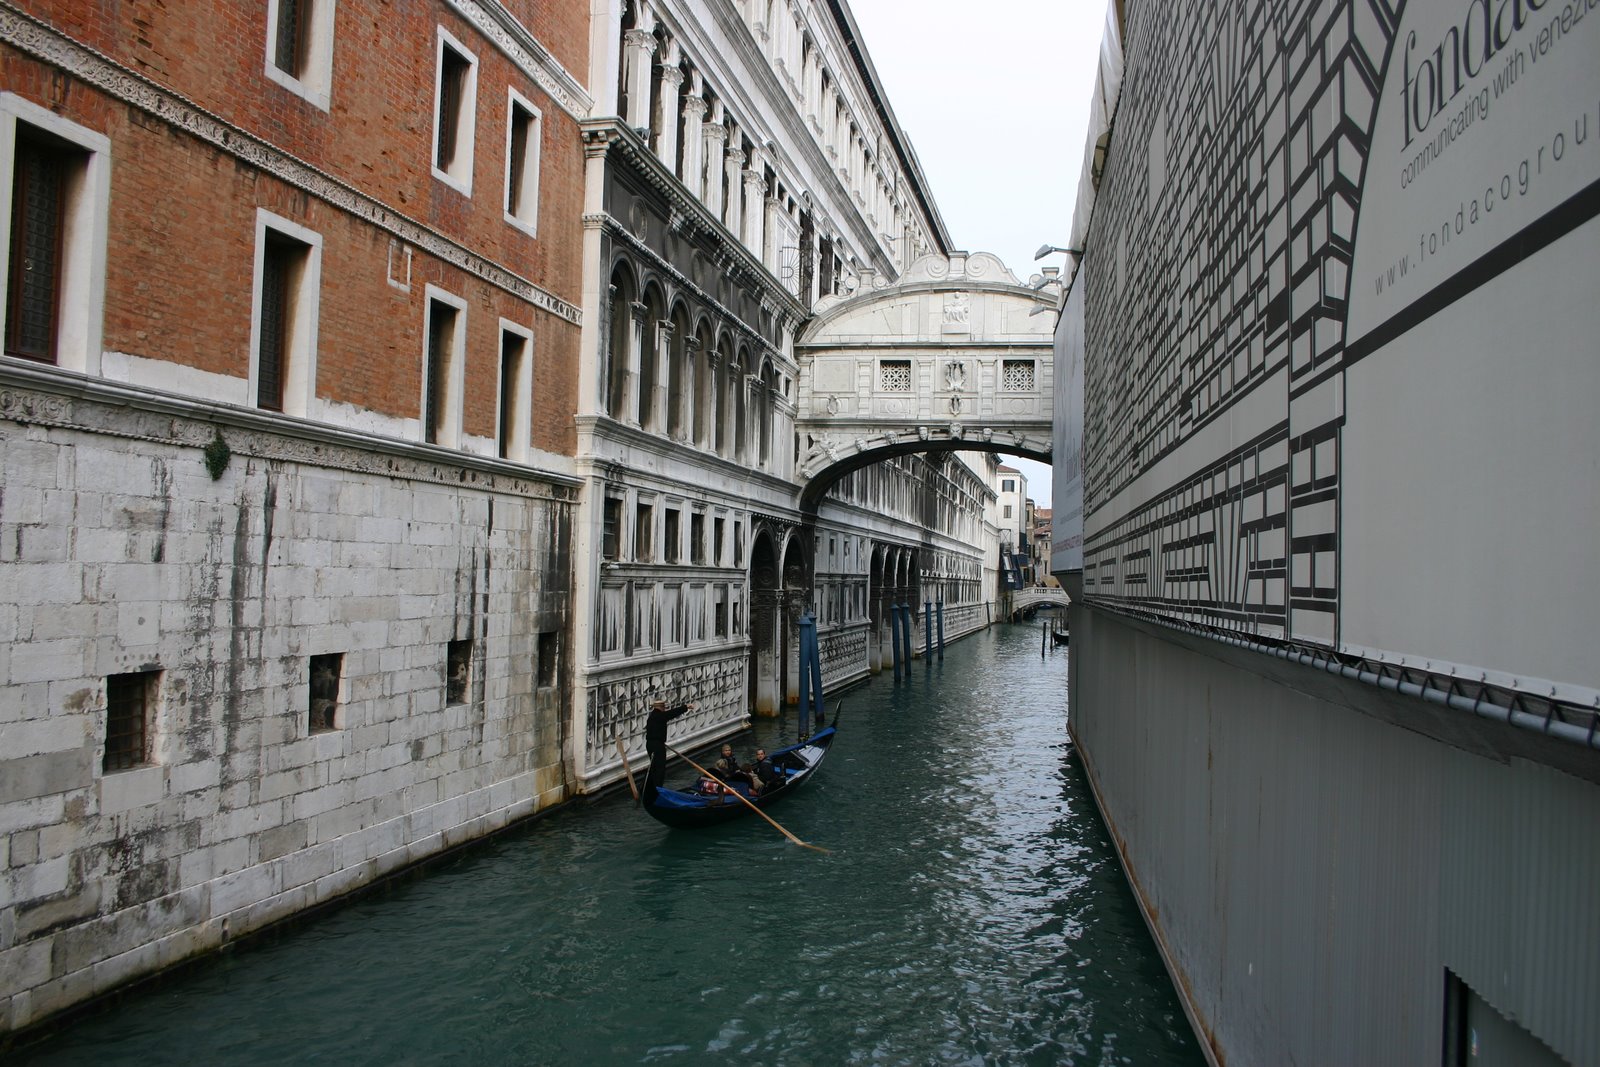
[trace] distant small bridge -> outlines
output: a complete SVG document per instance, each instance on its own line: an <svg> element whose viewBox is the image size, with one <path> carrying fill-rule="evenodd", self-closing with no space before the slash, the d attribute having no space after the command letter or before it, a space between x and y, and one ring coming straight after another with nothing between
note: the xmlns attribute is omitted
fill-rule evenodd
<svg viewBox="0 0 1600 1067"><path fill-rule="evenodd" d="M1072 601L1063 589L1051 587L1028 587L1011 593L1011 608L1015 614L1042 607L1065 607Z"/></svg>

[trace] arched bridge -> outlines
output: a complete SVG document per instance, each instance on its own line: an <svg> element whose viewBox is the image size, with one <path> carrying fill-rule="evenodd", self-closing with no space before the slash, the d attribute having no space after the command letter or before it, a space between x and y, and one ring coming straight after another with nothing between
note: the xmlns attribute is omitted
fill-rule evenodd
<svg viewBox="0 0 1600 1067"><path fill-rule="evenodd" d="M1013 611L1021 612L1040 607L1066 607L1070 602L1070 598L1063 589L1051 587L1031 587L1019 590L1011 594L1011 607Z"/></svg>
<svg viewBox="0 0 1600 1067"><path fill-rule="evenodd" d="M814 317L795 341L800 370L796 423L800 446L797 476L804 484L802 502L814 506L835 480L851 471L889 457L912 452L981 450L1050 461L1054 399L1051 347L1060 282L1045 277L1038 287L1021 284L993 254L960 254L919 258L893 286L867 272L854 295L819 300Z"/></svg>

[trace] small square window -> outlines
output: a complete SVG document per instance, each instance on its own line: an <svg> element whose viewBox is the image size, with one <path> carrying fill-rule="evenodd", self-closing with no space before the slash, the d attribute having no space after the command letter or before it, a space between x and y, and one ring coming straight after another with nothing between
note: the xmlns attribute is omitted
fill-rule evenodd
<svg viewBox="0 0 1600 1067"><path fill-rule="evenodd" d="M446 674L446 705L462 705L467 702L470 686L470 673L473 645L472 639L450 641L447 647Z"/></svg>
<svg viewBox="0 0 1600 1067"><path fill-rule="evenodd" d="M912 387L911 360L890 360L880 360L880 392L910 392Z"/></svg>
<svg viewBox="0 0 1600 1067"><path fill-rule="evenodd" d="M556 684L559 674L559 633L552 631L538 633L537 646L537 687L541 689L553 688Z"/></svg>
<svg viewBox="0 0 1600 1067"><path fill-rule="evenodd" d="M152 721L158 698L161 670L106 676L106 703L107 713L105 743L102 765L103 772L109 773L143 766L151 762Z"/></svg>
<svg viewBox="0 0 1600 1067"><path fill-rule="evenodd" d="M1035 389L1035 360L1002 360L1002 391L1031 391Z"/></svg>
<svg viewBox="0 0 1600 1067"><path fill-rule="evenodd" d="M342 652L310 656L308 725L309 733L329 732L336 729L339 691L342 678Z"/></svg>

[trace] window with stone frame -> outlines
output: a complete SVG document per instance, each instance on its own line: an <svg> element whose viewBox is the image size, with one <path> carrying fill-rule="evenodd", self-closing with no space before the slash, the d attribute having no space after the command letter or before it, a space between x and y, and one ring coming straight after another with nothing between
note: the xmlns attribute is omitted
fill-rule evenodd
<svg viewBox="0 0 1600 1067"><path fill-rule="evenodd" d="M679 562L681 554L681 512L679 508L669 506L664 509L662 546L664 562L675 563Z"/></svg>
<svg viewBox="0 0 1600 1067"><path fill-rule="evenodd" d="M470 52L440 26L438 30L437 70L433 175L469 196L471 192L475 126L477 60Z"/></svg>
<svg viewBox="0 0 1600 1067"><path fill-rule="evenodd" d="M879 361L879 390L883 392L910 392L912 388L911 360L885 359Z"/></svg>
<svg viewBox="0 0 1600 1067"><path fill-rule="evenodd" d="M634 560L641 562L651 562L654 558L653 534L654 518L654 507L650 502L641 501L636 504L634 530Z"/></svg>
<svg viewBox="0 0 1600 1067"><path fill-rule="evenodd" d="M1005 392L1032 391L1036 389L1036 361L1029 359L1002 359L1001 388Z"/></svg>
<svg viewBox="0 0 1600 1067"><path fill-rule="evenodd" d="M713 519L712 546L712 565L721 566L723 562L724 550L725 518L718 516Z"/></svg>
<svg viewBox="0 0 1600 1067"><path fill-rule="evenodd" d="M540 111L513 89L509 89L504 215L507 221L531 234L537 233L542 117Z"/></svg>
<svg viewBox="0 0 1600 1067"><path fill-rule="evenodd" d="M531 434L532 336L521 328L501 320L501 339L499 398L499 413L497 431L497 452L500 458L523 462L529 455Z"/></svg>
<svg viewBox="0 0 1600 1067"><path fill-rule="evenodd" d="M111 773L147 765L152 762L153 720L159 697L161 670L152 670L111 675L106 677L106 728L102 761L102 773Z"/></svg>
<svg viewBox="0 0 1600 1067"><path fill-rule="evenodd" d="M701 511L696 511L691 514L690 527L690 563L697 565L703 565L706 561L705 522L705 513Z"/></svg>
<svg viewBox="0 0 1600 1067"><path fill-rule="evenodd" d="M267 0L267 54L266 73L269 79L300 96L325 112L330 107L335 0Z"/></svg>
<svg viewBox="0 0 1600 1067"><path fill-rule="evenodd" d="M607 496L603 504L602 558L609 561L619 560L621 553L621 545L623 510L624 501L621 497Z"/></svg>
<svg viewBox="0 0 1600 1067"><path fill-rule="evenodd" d="M258 408L304 417L309 411L313 388L320 280L320 236L291 221L258 209L256 226L258 249L254 326L253 401Z"/></svg>

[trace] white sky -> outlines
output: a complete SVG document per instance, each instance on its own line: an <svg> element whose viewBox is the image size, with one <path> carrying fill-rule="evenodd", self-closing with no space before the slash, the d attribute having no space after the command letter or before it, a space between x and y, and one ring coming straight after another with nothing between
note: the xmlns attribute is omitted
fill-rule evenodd
<svg viewBox="0 0 1600 1067"><path fill-rule="evenodd" d="M1056 253L1035 264L1034 253L1042 244L1066 245L1083 155L1088 109L1106 10L1105 0L847 0L901 126L912 141L956 249L996 253L1023 283L1042 266L1065 267L1065 256ZM1041 506L1051 506L1050 467L1012 456L1002 461L1026 473L1030 497Z"/></svg>

